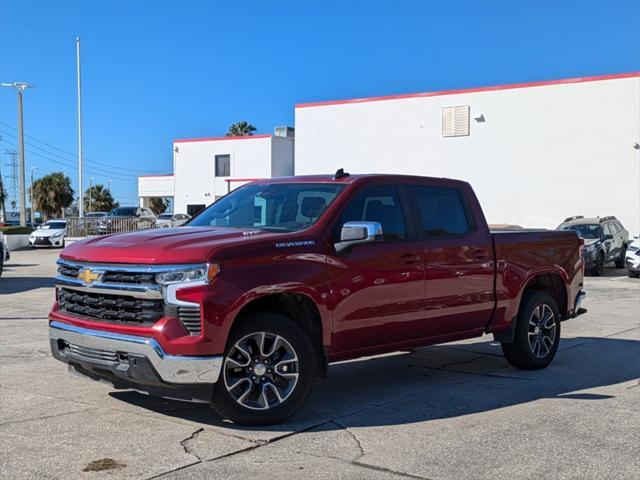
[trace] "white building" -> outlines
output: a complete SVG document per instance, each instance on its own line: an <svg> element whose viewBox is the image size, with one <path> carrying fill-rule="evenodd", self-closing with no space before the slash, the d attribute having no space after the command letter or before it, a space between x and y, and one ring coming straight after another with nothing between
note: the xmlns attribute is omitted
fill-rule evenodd
<svg viewBox="0 0 640 480"><path fill-rule="evenodd" d="M243 137L226 137L183 139L173 141L173 174L144 176L138 177L138 192L141 206L147 206L151 197L173 197L174 212L195 214L221 196L252 179L294 175L294 143L292 129L279 129L275 130L280 135L258 135Z"/></svg>
<svg viewBox="0 0 640 480"><path fill-rule="evenodd" d="M566 217L579 214L590 216L616 215L633 235L640 232L640 72L625 74L449 91L303 104L297 105L295 111L296 145L296 174L330 173L342 167L352 173L398 173L457 178L469 181L475 189L490 223L554 228Z"/></svg>

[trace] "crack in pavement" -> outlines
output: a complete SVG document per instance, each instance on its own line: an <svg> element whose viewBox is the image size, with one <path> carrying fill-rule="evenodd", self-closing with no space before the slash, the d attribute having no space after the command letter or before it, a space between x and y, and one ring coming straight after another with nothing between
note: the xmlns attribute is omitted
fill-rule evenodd
<svg viewBox="0 0 640 480"><path fill-rule="evenodd" d="M179 442L185 452L186 453L192 455L196 457L199 463L203 461L201 457L195 452L190 444L190 442L194 440L200 433L204 431L204 428L199 428L193 432L190 436Z"/></svg>
<svg viewBox="0 0 640 480"><path fill-rule="evenodd" d="M364 456L365 452L362 445L360 441L354 433L347 427L336 420L333 420L328 423L332 423L336 425L346 432L355 442L359 451L359 455L352 459L352 462L355 462Z"/></svg>
<svg viewBox="0 0 640 480"><path fill-rule="evenodd" d="M69 412L64 412L59 414L49 415L31 418L15 420L12 420L0 423L0 427L11 424L17 424L27 422L43 420L55 418L63 416L70 415L78 413L82 413L100 408L98 406L94 408L79 409Z"/></svg>

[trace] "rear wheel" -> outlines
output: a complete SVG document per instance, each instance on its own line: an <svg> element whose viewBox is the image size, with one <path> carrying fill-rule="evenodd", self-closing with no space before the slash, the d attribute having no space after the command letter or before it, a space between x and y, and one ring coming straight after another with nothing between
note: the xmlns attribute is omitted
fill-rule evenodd
<svg viewBox="0 0 640 480"><path fill-rule="evenodd" d="M553 359L556 353L560 338L560 315L555 301L548 293L539 291L532 291L525 296L518 316L513 343L502 343L503 354L509 363L515 367L528 370L545 368Z"/></svg>
<svg viewBox="0 0 640 480"><path fill-rule="evenodd" d="M307 335L302 328L286 316L270 312L258 312L245 317L230 335L221 374L214 388L212 407L223 417L240 424L251 425L267 425L281 422L296 413L302 406L311 391L314 382L316 369L316 360L313 347Z"/></svg>

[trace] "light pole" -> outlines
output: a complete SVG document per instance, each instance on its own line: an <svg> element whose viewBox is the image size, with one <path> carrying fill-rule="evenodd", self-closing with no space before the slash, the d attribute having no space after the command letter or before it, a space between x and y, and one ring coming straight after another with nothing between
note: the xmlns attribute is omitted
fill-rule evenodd
<svg viewBox="0 0 640 480"><path fill-rule="evenodd" d="M29 198L31 206L31 226L33 229L34 223L34 215L33 194L33 181L34 171L38 170L38 167L31 167L30 170L30 193Z"/></svg>
<svg viewBox="0 0 640 480"><path fill-rule="evenodd" d="M108 189L111 194L111 187L112 179L108 179L107 181L108 185Z"/></svg>
<svg viewBox="0 0 640 480"><path fill-rule="evenodd" d="M78 180L79 184L80 200L78 206L80 219L84 214L84 208L82 195L83 189L83 152L82 129L81 89L81 75L80 52L80 38L76 37L76 52L77 74L77 108L78 130Z"/></svg>
<svg viewBox="0 0 640 480"><path fill-rule="evenodd" d="M23 93L25 89L34 87L32 85L22 82L15 82L11 83L1 83L0 86L13 88L17 91L18 109L18 120L19 154L19 187L20 209L20 226L26 226L26 204L25 171L25 155L24 142L23 119Z"/></svg>
<svg viewBox="0 0 640 480"><path fill-rule="evenodd" d="M94 178L95 177L90 177L89 197L89 212L93 211L92 210L92 185Z"/></svg>

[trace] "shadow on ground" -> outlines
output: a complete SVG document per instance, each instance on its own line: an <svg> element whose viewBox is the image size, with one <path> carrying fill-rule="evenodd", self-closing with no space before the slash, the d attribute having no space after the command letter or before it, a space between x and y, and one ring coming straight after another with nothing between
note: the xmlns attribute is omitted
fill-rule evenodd
<svg viewBox="0 0 640 480"><path fill-rule="evenodd" d="M206 406L197 406L176 402L167 410L155 410L161 414L240 431L261 431L284 432L309 428L324 424L324 428L341 429L340 425L331 421L358 413L357 424L361 426L380 426L419 422L463 416L526 403L545 398L599 401L613 397L603 394L579 393L584 390L607 386L638 379L640 371L640 341L627 339L576 337L562 340L561 349L551 366L544 370L534 371L522 371L509 367L501 356L494 354L484 354L477 351L496 349L487 342L455 346L449 345L432 347L409 354L401 354L333 365L326 380L317 380L314 392L301 413L285 424L259 428L245 427L225 422ZM154 410L155 404L145 395L129 391L120 391L109 394L122 401Z"/></svg>
<svg viewBox="0 0 640 480"><path fill-rule="evenodd" d="M4 275L0 279L0 294L5 294L20 293L42 288L49 288L54 286L54 281L52 277L5 277Z"/></svg>

